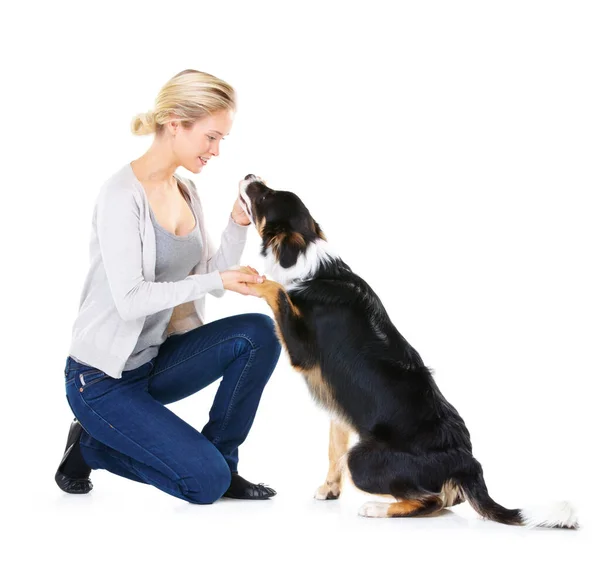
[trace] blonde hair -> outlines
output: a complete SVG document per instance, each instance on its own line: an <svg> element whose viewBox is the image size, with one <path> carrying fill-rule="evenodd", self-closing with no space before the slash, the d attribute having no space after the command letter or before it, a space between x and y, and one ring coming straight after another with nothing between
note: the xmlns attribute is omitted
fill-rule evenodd
<svg viewBox="0 0 600 581"><path fill-rule="evenodd" d="M137 115L132 119L131 130L134 135L160 134L172 116L180 120L184 128L188 128L197 120L221 110L227 110L236 111L236 95L234 89L226 82L210 74L191 69L187 69L179 73L169 80L161 89L155 101L154 110Z"/></svg>

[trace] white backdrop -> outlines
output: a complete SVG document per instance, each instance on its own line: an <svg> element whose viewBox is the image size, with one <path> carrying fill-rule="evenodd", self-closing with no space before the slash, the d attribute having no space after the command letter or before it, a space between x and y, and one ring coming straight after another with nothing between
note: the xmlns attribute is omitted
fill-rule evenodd
<svg viewBox="0 0 600 581"><path fill-rule="evenodd" d="M591 578L591 538L597 534L598 391L598 137L600 133L599 12L596 2L517 1L495 2L208 2L32 3L4 8L2 48L2 175L5 210L1 213L4 330L3 512L13 532L11 553L20 575L84 568L86 578L141 576L153 579L183 573L260 578L287 578L292 571L318 578L335 573L426 576L444 568L444 576L543 574L548 578ZM64 395L63 370L87 264L92 211L100 185L123 165L142 154L153 139L129 134L131 116L150 109L162 84L185 67L203 70L228 80L239 92L239 112L219 156L194 179L203 201L211 236L218 240L242 177L251 172L300 195L344 260L376 290L398 328L434 370L440 389L466 420L492 496L509 508L567 498L581 509L581 531L523 531L483 521L466 505L438 519L368 521L355 515L364 498L352 489L340 503L316 503L311 495L326 473L328 418L314 406L284 354L265 392L251 434L239 453L241 474L276 487L279 496L265 504L225 502L198 508L136 483L94 471L95 490L85 498L65 496L52 481L72 417ZM258 299L228 293L224 299L207 299L210 320L242 312L270 312ZM201 430L216 385L169 407ZM242 261L261 270L258 235L251 231Z"/></svg>

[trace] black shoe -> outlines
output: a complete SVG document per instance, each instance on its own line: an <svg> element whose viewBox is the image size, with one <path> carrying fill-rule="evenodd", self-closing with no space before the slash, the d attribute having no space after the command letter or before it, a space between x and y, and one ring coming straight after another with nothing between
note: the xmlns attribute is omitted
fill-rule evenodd
<svg viewBox="0 0 600 581"><path fill-rule="evenodd" d="M226 497L236 499L261 500L268 499L277 494L275 490L261 483L257 484L254 484L244 479L236 472L232 472L232 478L230 486L223 496Z"/></svg>
<svg viewBox="0 0 600 581"><path fill-rule="evenodd" d="M71 425L68 435L67 443L63 457L55 475L55 480L58 486L65 492L72 494L85 494L90 492L94 486L89 478L91 470L84 461L79 448L79 440L83 430L81 424L75 419Z"/></svg>

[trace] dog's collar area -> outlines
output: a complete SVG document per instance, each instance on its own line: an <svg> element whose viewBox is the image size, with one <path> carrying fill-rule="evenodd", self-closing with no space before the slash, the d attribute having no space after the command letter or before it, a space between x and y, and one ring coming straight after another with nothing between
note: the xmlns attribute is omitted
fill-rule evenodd
<svg viewBox="0 0 600 581"><path fill-rule="evenodd" d="M332 261L340 257L333 251L325 240L320 239L309 244L305 251L299 254L296 264L288 268L282 268L272 252L271 248L267 248L265 255L266 259L265 271L272 276L272 278L284 286L293 285L301 285L314 279L321 266L327 262Z"/></svg>
<svg viewBox="0 0 600 581"><path fill-rule="evenodd" d="M313 276L305 278L299 277L287 280L286 285L287 286L301 285L301 284L310 282L315 280L317 278L314 276Z"/></svg>

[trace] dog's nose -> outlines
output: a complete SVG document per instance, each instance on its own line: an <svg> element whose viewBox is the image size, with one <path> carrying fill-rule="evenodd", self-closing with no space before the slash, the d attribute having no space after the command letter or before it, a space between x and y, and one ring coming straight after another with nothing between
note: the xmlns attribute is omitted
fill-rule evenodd
<svg viewBox="0 0 600 581"><path fill-rule="evenodd" d="M253 174L248 174L247 176L246 174L245 180L254 179L257 177Z"/></svg>

